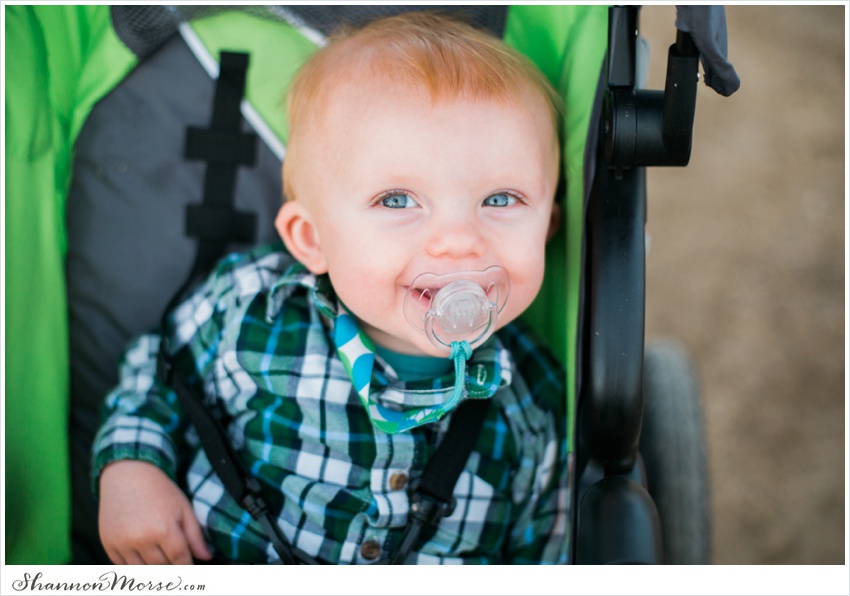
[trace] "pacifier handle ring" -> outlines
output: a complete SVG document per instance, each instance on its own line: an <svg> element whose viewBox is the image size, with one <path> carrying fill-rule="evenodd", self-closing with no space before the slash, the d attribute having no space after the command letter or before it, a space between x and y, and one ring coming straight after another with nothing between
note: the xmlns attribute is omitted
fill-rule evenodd
<svg viewBox="0 0 850 596"><path fill-rule="evenodd" d="M434 296L429 288L425 288L420 294L419 303L422 303L423 300L427 300L428 309L425 314L421 315L420 318L424 321L427 317L434 299Z"/></svg>
<svg viewBox="0 0 850 596"><path fill-rule="evenodd" d="M485 295L487 296L489 302L495 307L497 311L501 311L504 307L504 302L500 307L499 302L499 286L495 282L491 282L485 291ZM495 300L490 299L491 291L495 292Z"/></svg>

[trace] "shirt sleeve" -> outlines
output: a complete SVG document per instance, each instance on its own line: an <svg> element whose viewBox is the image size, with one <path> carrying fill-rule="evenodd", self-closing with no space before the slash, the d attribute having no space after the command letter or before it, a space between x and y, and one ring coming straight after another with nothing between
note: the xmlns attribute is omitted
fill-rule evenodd
<svg viewBox="0 0 850 596"><path fill-rule="evenodd" d="M157 375L157 365L161 337L157 334L146 334L134 340L123 355L119 370L119 384L107 395L102 410L102 424L94 440L92 474L93 490L98 495L99 477L105 465L120 460L141 460L154 464L176 481L178 470L187 454L186 432L188 425L186 415L174 391L160 381ZM220 337L222 320L221 314L225 309L221 280L213 276L173 311L166 324L167 342L175 367L179 367L188 380L209 395L214 395L211 372L216 351L216 338Z"/></svg>
<svg viewBox="0 0 850 596"><path fill-rule="evenodd" d="M120 460L140 460L152 463L175 479L184 428L183 413L174 393L156 378L156 364L160 341L160 335L149 334L136 339L125 352L119 370L119 384L106 398L103 408L103 422L94 440L92 472L95 494L99 485L100 473L107 464Z"/></svg>

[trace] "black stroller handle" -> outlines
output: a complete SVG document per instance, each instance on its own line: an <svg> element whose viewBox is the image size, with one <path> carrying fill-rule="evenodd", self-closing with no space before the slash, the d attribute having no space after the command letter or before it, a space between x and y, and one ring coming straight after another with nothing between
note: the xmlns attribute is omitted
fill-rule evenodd
<svg viewBox="0 0 850 596"><path fill-rule="evenodd" d="M669 47L665 91L637 89L635 73L636 51L637 7L624 7L612 7L609 12L608 90L604 99L603 114L604 156L610 166L623 169L651 166L686 166L690 158L697 86L699 75L699 53L691 35L678 29L676 43Z"/></svg>

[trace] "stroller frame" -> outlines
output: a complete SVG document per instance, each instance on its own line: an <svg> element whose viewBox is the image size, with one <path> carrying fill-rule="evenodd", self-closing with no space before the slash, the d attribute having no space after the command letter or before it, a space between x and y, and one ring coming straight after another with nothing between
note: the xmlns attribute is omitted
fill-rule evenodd
<svg viewBox="0 0 850 596"><path fill-rule="evenodd" d="M640 445L644 408L643 378L645 315L645 278L646 166L686 166L690 157L697 85L699 55L690 34L678 30L676 43L669 48L665 91L638 90L636 71L638 6L618 6L609 8L609 38L599 135L598 162L590 189L586 227L587 268L584 286L585 314L581 353L585 355L577 416L575 537L573 543L575 563L661 563L665 561L661 516L648 489Z"/></svg>

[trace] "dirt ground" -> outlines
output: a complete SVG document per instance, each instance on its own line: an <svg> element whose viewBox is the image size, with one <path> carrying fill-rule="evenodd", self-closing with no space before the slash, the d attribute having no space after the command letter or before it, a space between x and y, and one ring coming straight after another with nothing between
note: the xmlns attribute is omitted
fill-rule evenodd
<svg viewBox="0 0 850 596"><path fill-rule="evenodd" d="M647 338L674 336L690 349L698 368L706 417L712 488L714 562L720 564L829 564L845 562L846 471L845 306L845 6L727 6L730 60L743 81L740 91L726 99L700 84L691 164L685 169L656 169L649 172L648 232L651 242L647 265ZM648 6L641 11L641 30L653 46L649 88L662 88L667 48L675 39L673 6Z"/></svg>

